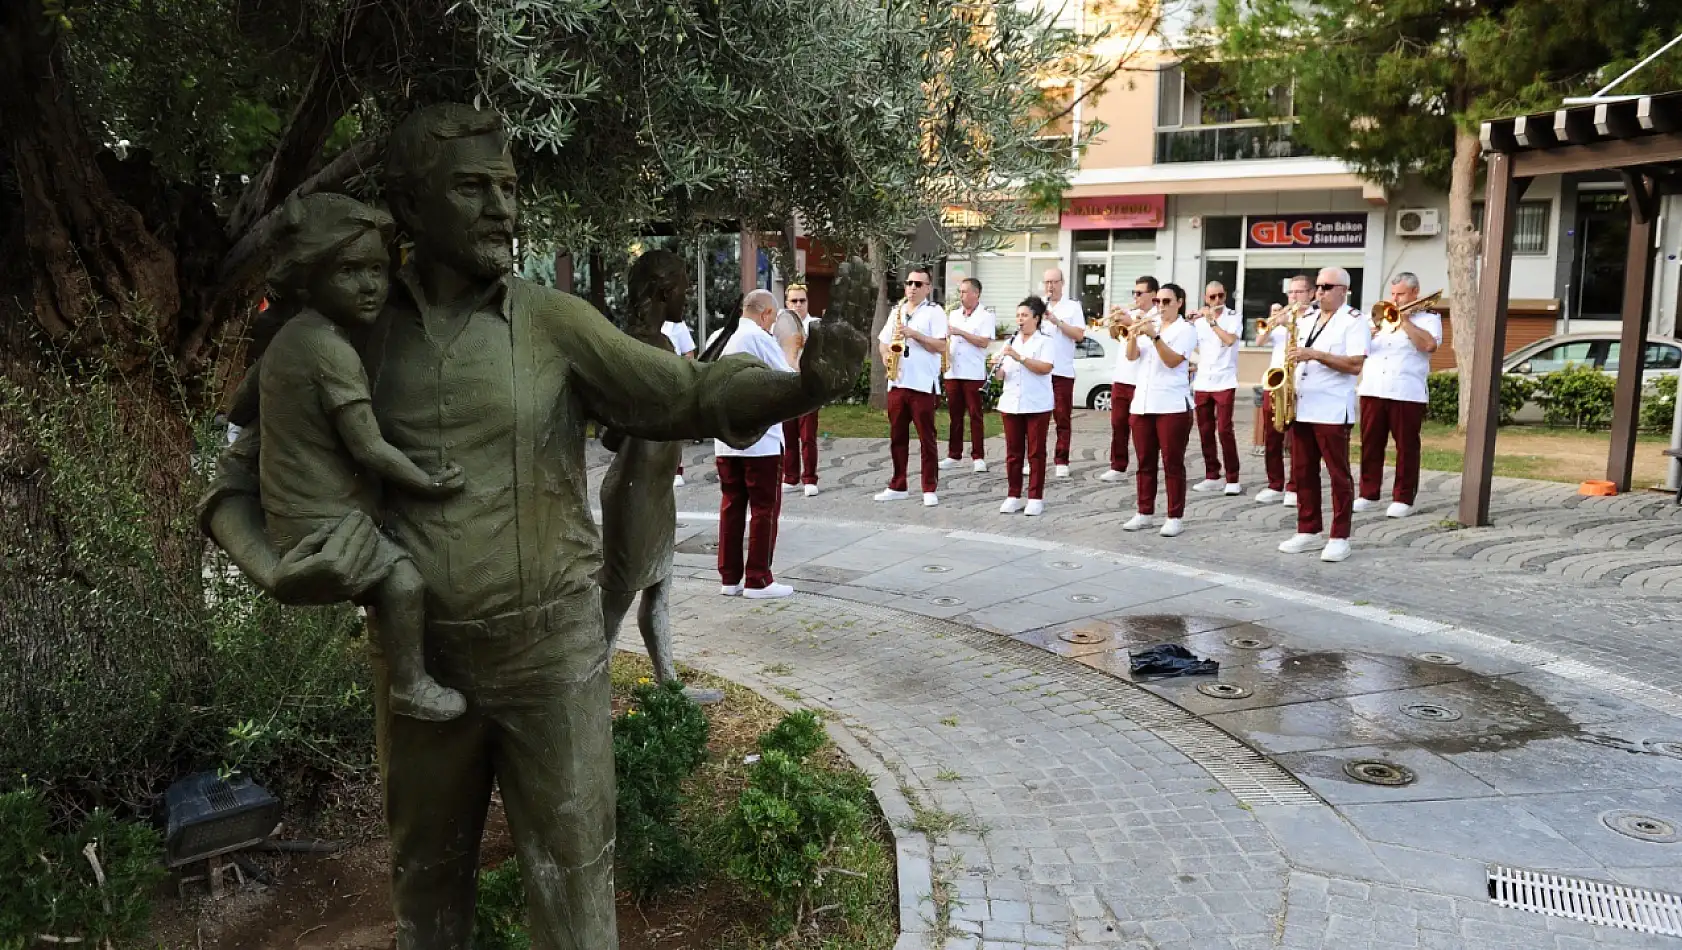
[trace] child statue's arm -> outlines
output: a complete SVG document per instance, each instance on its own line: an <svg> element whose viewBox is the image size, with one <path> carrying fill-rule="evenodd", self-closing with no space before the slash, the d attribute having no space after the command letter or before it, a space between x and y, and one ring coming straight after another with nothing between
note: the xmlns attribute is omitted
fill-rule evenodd
<svg viewBox="0 0 1682 950"><path fill-rule="evenodd" d="M402 452L384 440L369 402L359 401L344 405L334 414L334 425L356 462L378 475L386 482L425 497L440 498L455 494L464 488L464 477L459 467L451 463L436 475L428 473L415 464Z"/></svg>

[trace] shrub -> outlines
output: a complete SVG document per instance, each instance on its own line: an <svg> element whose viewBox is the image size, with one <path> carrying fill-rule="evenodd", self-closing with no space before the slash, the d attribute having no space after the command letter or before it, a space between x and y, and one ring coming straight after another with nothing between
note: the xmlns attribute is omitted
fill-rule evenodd
<svg viewBox="0 0 1682 950"><path fill-rule="evenodd" d="M867 357L862 363L859 373L855 378L852 389L845 400L846 403L864 405L869 403L871 388L872 360Z"/></svg>
<svg viewBox="0 0 1682 950"><path fill-rule="evenodd" d="M816 714L808 710L800 710L787 715L775 726L759 737L758 744L762 753L776 751L798 760L805 759L826 745L827 737L820 719Z"/></svg>
<svg viewBox="0 0 1682 950"><path fill-rule="evenodd" d="M681 684L640 683L632 691L632 706L614 720L614 754L617 779L617 851L626 884L641 897L686 883L698 874L701 864L697 853L678 826L683 784L705 759L709 728L704 712L683 694Z"/></svg>
<svg viewBox="0 0 1682 950"><path fill-rule="evenodd" d="M1573 365L1561 370L1543 375L1537 381L1536 399L1543 407L1545 421L1551 425L1593 429L1606 425L1611 419L1616 383L1612 377L1588 365Z"/></svg>
<svg viewBox="0 0 1682 950"><path fill-rule="evenodd" d="M144 934L151 912L151 893L167 875L162 866L162 840L156 831L145 825L115 820L109 812L96 810L73 831L53 832L47 806L32 789L0 794L0 947L28 947L48 944L96 947L132 940Z"/></svg>
<svg viewBox="0 0 1682 950"><path fill-rule="evenodd" d="M479 874L474 934L472 945L477 950L530 950L530 939L527 927L525 892L517 858L510 858L491 870Z"/></svg>
<svg viewBox="0 0 1682 950"><path fill-rule="evenodd" d="M1673 426L1678 387L1678 376L1660 376L1655 382L1653 391L1643 396L1641 408L1641 426L1647 429L1668 432Z"/></svg>
<svg viewBox="0 0 1682 950"><path fill-rule="evenodd" d="M1441 370L1427 375L1427 420L1446 425L1458 425L1459 373ZM1504 374L1501 381L1500 396L1499 425L1509 425L1516 414L1533 395L1535 386L1527 377L1511 374Z"/></svg>

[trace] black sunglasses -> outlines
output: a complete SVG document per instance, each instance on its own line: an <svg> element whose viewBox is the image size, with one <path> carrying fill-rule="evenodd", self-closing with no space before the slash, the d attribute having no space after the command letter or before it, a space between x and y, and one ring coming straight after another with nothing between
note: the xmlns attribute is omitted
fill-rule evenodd
<svg viewBox="0 0 1682 950"><path fill-rule="evenodd" d="M1330 291L1345 286L1341 284L1327 283L1320 283L1316 285L1318 290L1323 291Z"/></svg>
<svg viewBox="0 0 1682 950"><path fill-rule="evenodd" d="M1147 290L1142 290L1136 289L1134 292L1135 296L1148 296L1154 292Z"/></svg>
<svg viewBox="0 0 1682 950"><path fill-rule="evenodd" d="M1224 293L1212 293L1207 295L1209 300L1225 299L1227 295Z"/></svg>
<svg viewBox="0 0 1682 950"><path fill-rule="evenodd" d="M908 280L905 281L905 285L911 287L921 287L926 285L926 282L917 280Z"/></svg>
<svg viewBox="0 0 1682 950"><path fill-rule="evenodd" d="M1178 298L1170 296L1158 297L1155 302L1159 304L1172 304L1178 302Z"/></svg>

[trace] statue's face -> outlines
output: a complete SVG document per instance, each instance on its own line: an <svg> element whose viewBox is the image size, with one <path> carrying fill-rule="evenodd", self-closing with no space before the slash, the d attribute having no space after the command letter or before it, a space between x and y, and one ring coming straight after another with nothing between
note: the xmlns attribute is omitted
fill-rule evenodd
<svg viewBox="0 0 1682 950"><path fill-rule="evenodd" d="M443 144L444 153L425 182L424 193L412 196L410 212L416 246L426 257L478 277L499 277L509 272L513 264L512 244L515 224L517 180L512 159L496 135L451 140Z"/></svg>
<svg viewBox="0 0 1682 950"><path fill-rule="evenodd" d="M310 305L342 326L371 323L377 318L386 299L389 283L388 273L389 259L388 251L377 231L367 231L344 248L335 258L319 267L308 290L308 301Z"/></svg>

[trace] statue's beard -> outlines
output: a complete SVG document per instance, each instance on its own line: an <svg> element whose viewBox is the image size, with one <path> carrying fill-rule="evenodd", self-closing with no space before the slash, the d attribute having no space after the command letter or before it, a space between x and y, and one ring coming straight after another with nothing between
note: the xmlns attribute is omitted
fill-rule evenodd
<svg viewBox="0 0 1682 950"><path fill-rule="evenodd" d="M425 257L447 265L467 275L484 278L499 278L509 273L513 266L512 238L498 231L431 245L420 245Z"/></svg>

